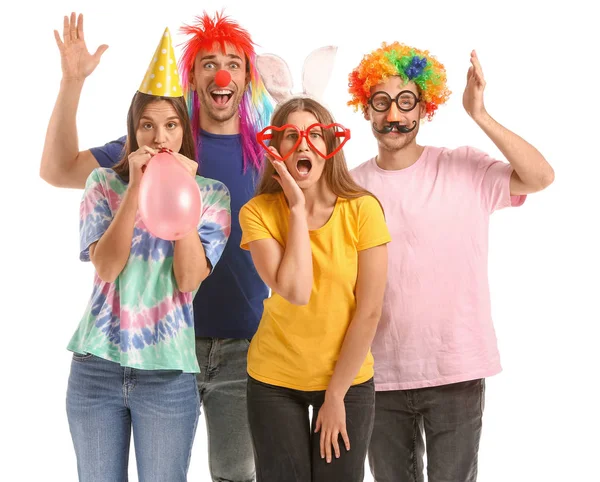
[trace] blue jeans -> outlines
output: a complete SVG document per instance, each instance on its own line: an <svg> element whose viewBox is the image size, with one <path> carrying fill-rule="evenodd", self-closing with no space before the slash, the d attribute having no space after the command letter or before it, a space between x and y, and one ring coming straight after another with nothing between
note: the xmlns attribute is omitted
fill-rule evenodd
<svg viewBox="0 0 600 482"><path fill-rule="evenodd" d="M67 393L67 415L76 454L80 482L123 482L128 480L127 471L130 440L132 428L139 480L145 482L173 482L186 481L192 446L200 411L200 406L195 374L166 370L144 370L122 367L118 364L92 355L75 355L72 361Z"/></svg>
<svg viewBox="0 0 600 482"><path fill-rule="evenodd" d="M253 447L249 427L246 401L247 381L247 354L249 346L249 339L232 339L196 337L196 352L201 371L197 378L199 390L206 421L209 455L209 466L212 482L253 482L255 473Z"/></svg>
<svg viewBox="0 0 600 482"><path fill-rule="evenodd" d="M475 482L477 477L477 464L484 406L485 379L480 379L463 382L419 389L376 392L375 421L369 449L369 462L375 482L424 482L424 455L427 451L427 473L429 482Z"/></svg>

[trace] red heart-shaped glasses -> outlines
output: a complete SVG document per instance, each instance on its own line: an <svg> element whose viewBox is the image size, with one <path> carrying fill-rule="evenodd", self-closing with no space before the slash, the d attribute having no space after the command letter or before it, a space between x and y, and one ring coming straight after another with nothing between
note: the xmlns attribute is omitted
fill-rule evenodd
<svg viewBox="0 0 600 482"><path fill-rule="evenodd" d="M296 125L286 124L280 127L274 126L267 126L256 135L257 141L270 155L284 162L298 147L304 137L310 148L324 159L328 159L332 157L341 150L344 145L350 138L350 130L338 123L334 123L326 125L321 123L316 123L311 125L306 130L300 130ZM292 148L285 154L281 156L272 152L266 142L272 139L274 131L281 132L287 129L294 129L298 135ZM332 152L325 154L321 152L311 141L310 135L314 128L320 128L322 132L332 128L335 138L341 139L340 143Z"/></svg>

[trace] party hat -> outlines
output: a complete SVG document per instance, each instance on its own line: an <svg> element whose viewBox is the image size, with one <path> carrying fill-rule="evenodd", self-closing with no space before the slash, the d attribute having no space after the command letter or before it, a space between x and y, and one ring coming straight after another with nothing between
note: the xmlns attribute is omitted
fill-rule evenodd
<svg viewBox="0 0 600 482"><path fill-rule="evenodd" d="M169 30L167 26L147 70L144 78L138 90L143 93L156 96L173 97L180 97L184 95L181 86L177 68L177 63L172 44L172 38Z"/></svg>

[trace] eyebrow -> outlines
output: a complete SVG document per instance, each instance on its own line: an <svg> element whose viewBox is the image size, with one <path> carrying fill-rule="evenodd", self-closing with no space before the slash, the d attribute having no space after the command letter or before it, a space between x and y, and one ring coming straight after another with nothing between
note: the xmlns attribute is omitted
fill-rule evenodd
<svg viewBox="0 0 600 482"><path fill-rule="evenodd" d="M149 117L146 115L142 115L140 119L141 120L145 120L143 119L154 121L154 118L150 117ZM174 120L179 120L179 116L174 115L167 118L166 120L171 120L176 119Z"/></svg>
<svg viewBox="0 0 600 482"><path fill-rule="evenodd" d="M213 60L217 58L216 54L209 54L202 57L201 57L200 61L209 60ZM242 58L239 56L235 54L227 54L227 58L228 57L231 59L236 59L240 61L242 61Z"/></svg>

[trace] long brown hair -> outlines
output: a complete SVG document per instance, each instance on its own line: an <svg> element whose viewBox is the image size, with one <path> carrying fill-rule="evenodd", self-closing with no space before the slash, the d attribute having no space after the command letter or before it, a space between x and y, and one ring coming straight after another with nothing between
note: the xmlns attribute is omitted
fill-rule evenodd
<svg viewBox="0 0 600 482"><path fill-rule="evenodd" d="M331 158L326 161L322 174L329 189L340 198L347 199L354 199L367 195L376 196L361 187L352 179L347 166L344 154L342 149ZM288 116L294 112L308 112L315 116L318 122L326 125L334 123L333 117L326 108L313 99L304 97L295 97L278 106L272 118L271 125L280 127L287 123ZM273 177L275 170L270 162L266 162L257 188L256 195L281 192L282 188ZM340 141L331 130L324 130L323 134L328 153L332 151L339 145ZM270 145L275 147L279 151L284 131L274 131Z"/></svg>
<svg viewBox="0 0 600 482"><path fill-rule="evenodd" d="M151 103L163 100L169 102L173 107L182 124L183 130L183 139L181 148L178 152L192 160L195 160L196 154L195 142L192 133L190 121L184 97L170 97L154 96L137 91L133 98L127 116L127 139L125 145L124 154L120 161L112 168L124 181L129 182L129 163L128 156L140 148L136 138L136 132L141 118L144 113L146 106Z"/></svg>

